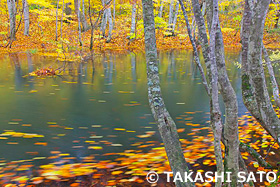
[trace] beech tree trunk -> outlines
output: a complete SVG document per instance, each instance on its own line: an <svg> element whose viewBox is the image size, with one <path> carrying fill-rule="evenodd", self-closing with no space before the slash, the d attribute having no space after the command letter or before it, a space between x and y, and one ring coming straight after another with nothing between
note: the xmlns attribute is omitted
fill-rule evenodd
<svg viewBox="0 0 280 187"><path fill-rule="evenodd" d="M103 13L101 24L101 28L102 36L105 37L105 33L107 24L107 18L108 20L107 15L107 9L105 9ZM104 7L106 3L105 4L105 0L102 0L102 3L103 7Z"/></svg>
<svg viewBox="0 0 280 187"><path fill-rule="evenodd" d="M63 21L64 7L64 0L63 0L62 5L63 3L61 17L60 30L60 36L62 39L62 35Z"/></svg>
<svg viewBox="0 0 280 187"><path fill-rule="evenodd" d="M84 10L84 8L83 8L81 12L80 10L80 4L81 4L80 0L74 0L75 10L76 15L79 16L80 20L80 22L82 25L81 31L84 32L88 30L89 28L89 26L87 22ZM84 7L84 1L83 2L82 0L83 4L82 6Z"/></svg>
<svg viewBox="0 0 280 187"><path fill-rule="evenodd" d="M77 11L78 23L78 33L79 37L78 35L79 39L79 45L82 46L81 30L81 24L80 15L80 11ZM77 10L80 10L80 0L77 0Z"/></svg>
<svg viewBox="0 0 280 187"><path fill-rule="evenodd" d="M216 49L216 33L219 19L218 14L218 0L213 0L213 15L210 33L210 40L209 44L210 52L210 63L208 68L210 69L210 73L211 77L208 78L210 78L211 88L211 98L210 109L211 115L210 117L211 121L210 123L213 130L214 138L214 149L216 158L216 162L217 172L221 175L224 170L223 159L221 146L222 132L223 127L221 119L221 113L219 104L218 75L216 60L215 47ZM222 180L218 179L216 182L215 186L217 187L221 187L222 185Z"/></svg>
<svg viewBox="0 0 280 187"><path fill-rule="evenodd" d="M265 79L264 71L262 63L262 44L264 25L265 19L268 9L270 1L263 1L259 0L252 6L249 0L246 0L246 4L244 12L242 36L244 38L248 37L247 41L243 43L243 50L242 65L245 64L244 72L246 69L246 74L244 73L242 77L242 82L248 83L242 85L242 89L246 90L247 95L243 95L243 99L246 107L252 114L269 133L275 140L279 145L280 139L280 121L276 114L274 110L271 102L269 96ZM249 32L245 29L249 27Z"/></svg>
<svg viewBox="0 0 280 187"><path fill-rule="evenodd" d="M135 33L136 29L136 3L134 3L132 8L131 23L131 29L129 38L130 40L135 39L136 36L135 35L136 31Z"/></svg>
<svg viewBox="0 0 280 187"><path fill-rule="evenodd" d="M109 25L109 29L108 36L106 41L107 43L111 41L112 37L113 23L112 15L110 6L107 10L107 13Z"/></svg>
<svg viewBox="0 0 280 187"><path fill-rule="evenodd" d="M180 5L183 13L186 24L187 29L189 38L191 42L193 48L194 58L195 62L198 67L202 78L202 82L208 95L210 94L210 92L208 84L206 79L205 74L200 61L197 49L194 38L193 38L191 29L190 27L188 18L186 10L184 6L183 0L179 0Z"/></svg>
<svg viewBox="0 0 280 187"><path fill-rule="evenodd" d="M209 79L211 83L211 90L210 94L211 98L211 123L215 138L215 151L217 163L217 169L219 173L225 169L225 172L232 172L230 186L240 186L242 185L237 183L237 174L239 170L239 150L238 127L238 117L237 115L238 111L236 95L231 85L226 71L225 64L224 50L223 39L218 17L218 1L208 1L208 12L207 16L208 20L208 26L210 37L210 44L208 48L208 42L204 20L199 5L198 0L193 0L193 5L195 20L198 26L198 29L201 42L204 59L207 67ZM226 110L226 116L224 128L223 141L226 148L224 166L223 166L220 147L221 133L221 129L222 125L220 117L221 112L220 112L218 100L218 88L215 82L217 78L221 88L221 92ZM215 185L220 187L221 181Z"/></svg>
<svg viewBox="0 0 280 187"><path fill-rule="evenodd" d="M238 124L238 111L237 100L235 92L231 84L226 70L225 63L224 47L223 38L219 21L217 25L216 40L216 44L215 53L218 72L218 78L220 86L221 95L222 95L225 106L225 116L226 116L224 125L223 136L223 142L226 148L225 151L225 155L224 162L225 172L232 172L230 186L242 186L242 184L237 184L237 176L239 169L239 162L238 158L239 152L239 147ZM213 0L207 0L206 4L208 8L207 14L208 30L211 30L212 21L213 13L212 15L213 5Z"/></svg>
<svg viewBox="0 0 280 187"><path fill-rule="evenodd" d="M174 5L173 7L174 0L172 0L170 1L169 10L169 14L168 27L172 28L171 27L173 22L173 17Z"/></svg>
<svg viewBox="0 0 280 187"><path fill-rule="evenodd" d="M101 24L101 28L102 36L105 37L106 37L106 32L107 22L108 20L109 26L108 36L106 42L109 43L111 41L112 37L113 24L113 20L111 10L111 8L109 7L104 10L102 19ZM107 5L106 4L110 2L110 0L108 0L108 1L102 0L102 3L103 7Z"/></svg>
<svg viewBox="0 0 280 187"><path fill-rule="evenodd" d="M174 33L177 21L178 14L179 8L179 2L178 0L176 4L174 16L172 24L172 33Z"/></svg>
<svg viewBox="0 0 280 187"><path fill-rule="evenodd" d="M166 108L161 94L159 75L157 56L157 52L155 32L155 28L153 8L153 0L142 0L143 8L143 15L144 25L146 58L147 66L148 92L149 104L151 108L152 113L158 125L159 131L161 135L169 161L172 170L175 175L178 171L183 177L185 172L189 172L188 166L183 154L177 131L176 125ZM183 187L190 187L195 186L190 181L186 182L180 182L178 179L176 182L176 186Z"/></svg>
<svg viewBox="0 0 280 187"><path fill-rule="evenodd" d="M163 12L163 6L164 2L161 0L160 2L160 6L159 10L158 17L162 18Z"/></svg>
<svg viewBox="0 0 280 187"><path fill-rule="evenodd" d="M9 15L10 29L10 38L11 40L15 40L16 38L16 13L15 0L7 0L7 3Z"/></svg>
<svg viewBox="0 0 280 187"><path fill-rule="evenodd" d="M57 0L57 4L56 13L56 34L55 41L59 40L58 39L58 12L59 4L59 0Z"/></svg>
<svg viewBox="0 0 280 187"><path fill-rule="evenodd" d="M276 105L276 106L280 107L280 103L279 92L278 84L276 80L274 71L272 66L271 61L269 57L266 49L264 45L262 43L263 47L262 45L262 50L266 64L270 77L270 81L272 86L273 95Z"/></svg>
<svg viewBox="0 0 280 187"><path fill-rule="evenodd" d="M30 24L29 19L29 8L27 0L22 0L23 6L24 22L24 35L29 36L29 22Z"/></svg>

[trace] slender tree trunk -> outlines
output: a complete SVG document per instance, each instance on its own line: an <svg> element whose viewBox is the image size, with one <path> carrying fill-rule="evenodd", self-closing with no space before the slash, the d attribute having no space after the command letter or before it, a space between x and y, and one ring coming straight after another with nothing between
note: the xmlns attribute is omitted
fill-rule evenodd
<svg viewBox="0 0 280 187"><path fill-rule="evenodd" d="M115 26L115 21L116 7L115 0L113 0L113 29Z"/></svg>
<svg viewBox="0 0 280 187"><path fill-rule="evenodd" d="M192 36L192 32L189 23L186 10L185 9L183 2L183 0L179 0L180 5L184 16L188 33L188 35L192 45L194 53L194 58L196 63L198 67L202 78L202 82L208 95L210 94L209 86L208 85L207 81L205 77L204 71L201 64L198 53L196 45L193 37Z"/></svg>
<svg viewBox="0 0 280 187"><path fill-rule="evenodd" d="M158 65L157 58L157 51L155 33L155 28L153 8L153 0L142 0L143 8L143 12L145 40L146 57L147 67L148 89L148 94L149 102L154 118L158 125L159 131L161 135L169 161L172 170L175 175L178 171L184 177L184 173L189 171L188 166L184 157L178 135L176 125L166 108L161 94L159 75ZM178 179L176 182L176 186L181 187L190 187L195 186L190 181L186 182L180 182Z"/></svg>
<svg viewBox="0 0 280 187"><path fill-rule="evenodd" d="M84 0L82 0L82 7L83 5L82 9L82 13L80 13L80 17L82 25L82 32L84 32L88 30L89 30L89 26L87 22L85 13Z"/></svg>
<svg viewBox="0 0 280 187"><path fill-rule="evenodd" d="M81 31L84 32L88 30L89 28L86 18L84 10L84 8L82 8L82 11L80 11L80 4L81 4L80 0L74 0L75 10L76 15L78 16L79 13L80 22L82 25ZM83 7L84 7L84 1L82 1L83 6L82 4Z"/></svg>
<svg viewBox="0 0 280 187"><path fill-rule="evenodd" d="M253 86L252 85L252 79L249 70L250 65L248 63L248 50L249 44L250 30L252 15L252 11L250 7L249 0L245 0L245 4L243 16L243 23L241 29L241 35L242 51L241 55L242 67L241 71L242 75L242 96L244 104L249 111L258 121L262 121L259 111L255 95L255 90Z"/></svg>
<svg viewBox="0 0 280 187"><path fill-rule="evenodd" d="M103 13L101 24L101 28L102 36L105 37L105 33L107 24L107 9L105 9ZM102 3L103 7L104 7L106 3L105 0L102 0Z"/></svg>
<svg viewBox="0 0 280 187"><path fill-rule="evenodd" d="M264 123L263 126L273 137L279 144L280 142L280 121L275 112L272 106L269 96L266 84L263 66L262 65L262 45L264 25L266 14L267 13L270 1L258 1L255 5L251 23L250 32L249 44L248 49L248 63L250 66L249 71L252 78L252 84L255 89L255 95L259 112Z"/></svg>
<svg viewBox="0 0 280 187"><path fill-rule="evenodd" d="M135 37L136 25L136 3L134 3L132 8L131 23L131 29L129 37L130 41L131 40L135 39L136 35Z"/></svg>
<svg viewBox="0 0 280 187"><path fill-rule="evenodd" d="M107 10L108 21L109 25L109 29L108 36L106 42L109 43L111 41L112 37L113 23L112 15L110 6Z"/></svg>
<svg viewBox="0 0 280 187"><path fill-rule="evenodd" d="M174 5L173 7L174 0L172 0L170 1L169 10L169 14L168 27L171 28L172 27L173 19Z"/></svg>
<svg viewBox="0 0 280 187"><path fill-rule="evenodd" d="M221 89L221 93L223 97L223 100L225 104L225 113L226 115L223 133L224 138L223 142L226 148L225 151L225 155L224 162L225 172L232 172L231 176L231 180L230 186L243 186L237 183L239 168L239 148L238 125L238 111L237 100L235 92L232 86L228 77L225 65L224 45L223 40L221 29L219 21L217 25L216 40L216 44L215 53L218 72L218 79ZM208 9L207 14L208 30L211 30L212 21L213 13L212 15L213 5L213 0L207 0L206 2Z"/></svg>
<svg viewBox="0 0 280 187"><path fill-rule="evenodd" d="M78 12L77 10L78 24L78 33L79 37L78 35L79 39L79 45L82 46L83 44L82 45L81 31L81 27L80 14L80 10L79 12L80 8L80 0L77 0L77 8Z"/></svg>
<svg viewBox="0 0 280 187"><path fill-rule="evenodd" d="M57 0L57 4L56 13L56 34L55 41L59 40L58 39L58 12L59 4L59 0Z"/></svg>
<svg viewBox="0 0 280 187"><path fill-rule="evenodd" d="M10 29L10 40L12 41L16 39L16 13L15 0L7 0L8 11L9 13Z"/></svg>
<svg viewBox="0 0 280 187"><path fill-rule="evenodd" d="M61 20L60 31L61 38L62 38L62 34L63 22L64 6L64 0L63 0L62 4L63 2L63 4L61 16Z"/></svg>
<svg viewBox="0 0 280 187"><path fill-rule="evenodd" d="M23 5L24 21L24 35L29 36L29 9L27 0L22 0Z"/></svg>
<svg viewBox="0 0 280 187"><path fill-rule="evenodd" d="M279 108L280 107L280 103L279 92L278 84L276 80L273 68L269 57L266 49L264 45L262 43L263 47L262 45L262 50L266 64L270 77L270 81L272 85L273 96L276 104Z"/></svg>
<svg viewBox="0 0 280 187"><path fill-rule="evenodd" d="M174 36L174 33L177 21L178 14L179 8L179 1L177 1L175 9L175 12L172 24L172 32Z"/></svg>
<svg viewBox="0 0 280 187"><path fill-rule="evenodd" d="M210 67L211 76L210 80L211 84L211 101L212 99L210 111L211 111L211 126L213 130L214 138L214 152L215 150L217 172L221 175L224 171L223 160L221 145L222 133L223 125L222 127L221 117L221 113L219 105L219 98L218 93L219 95L218 82L218 73L217 69L215 49L216 47L216 37L217 27L219 23L218 10L218 0L213 0L213 15L211 28L210 35L210 40L209 44L210 52L210 59L211 63L209 69ZM215 186L217 187L221 187L222 185L222 180L217 179Z"/></svg>
<svg viewBox="0 0 280 187"><path fill-rule="evenodd" d="M160 5L158 17L162 18L163 12L163 8L164 2L161 0L160 3Z"/></svg>

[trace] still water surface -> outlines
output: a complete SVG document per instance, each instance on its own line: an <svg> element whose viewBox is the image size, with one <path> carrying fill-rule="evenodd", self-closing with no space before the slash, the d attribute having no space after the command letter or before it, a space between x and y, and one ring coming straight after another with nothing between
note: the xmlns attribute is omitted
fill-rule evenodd
<svg viewBox="0 0 280 187"><path fill-rule="evenodd" d="M45 136L36 138L10 137L6 139L0 139L0 158L7 161L30 159L34 157L30 152L37 152L36 157L47 157L51 155L50 151L57 150L63 153L68 153L79 161L82 157L92 154L100 155L98 159L109 159L101 154L113 152L121 152L128 149L137 149L132 143L144 141L139 135L143 135L148 131L157 131L147 102L146 68L144 54L140 53L134 54L119 55L111 54L97 55L94 60L87 63L70 63L65 66L65 72L64 76L41 78L25 76L38 68L51 66L55 68L62 67L64 63L58 63L52 58L33 55L26 53L22 54L12 54L4 56L0 59L0 99L1 103L0 112L0 134L8 130L18 132L38 134ZM167 107L179 128L186 128L185 132L180 134L180 138L192 139L186 135L190 127L185 125L186 122L198 123L202 126L207 126L209 103L207 95L201 82L199 72L192 60L192 53L183 51L159 52L161 85L163 95ZM234 62L238 61L239 53L227 53L226 57L228 73L233 86L237 93L239 105L239 115L243 114L246 110L242 103L241 92L240 70L234 66ZM104 148L99 150L89 150L87 141L97 141L96 145ZM161 142L160 135L156 133L148 139ZM48 161L41 159L37 161L40 165ZM36 146L36 142L48 143ZM110 142L116 146L106 144L105 140ZM187 114L184 112L192 112Z"/></svg>

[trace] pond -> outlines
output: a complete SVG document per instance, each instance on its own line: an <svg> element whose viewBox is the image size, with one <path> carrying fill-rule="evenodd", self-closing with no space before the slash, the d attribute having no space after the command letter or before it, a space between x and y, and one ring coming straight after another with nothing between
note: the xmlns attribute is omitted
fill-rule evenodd
<svg viewBox="0 0 280 187"><path fill-rule="evenodd" d="M95 56L93 61L85 63L66 63L57 62L51 57L46 57L24 53L3 56L0 60L0 98L1 102L0 113L0 145L1 149L0 156L2 162L6 162L18 160L33 159L37 165L48 163L48 157L52 156L52 151L59 151L75 158L72 162L79 162L85 157L92 154L101 160L111 159L115 156L104 156L105 153L111 153L134 149L151 149L145 147L141 148L134 146L135 143L143 141L143 139L158 142L155 146L159 146L161 139L157 131L157 127L152 117L147 98L146 73L145 57L143 53L113 54L108 53ZM161 87L167 108L176 122L179 129L185 129L184 133L180 133L180 138L189 140L193 138L187 134L190 127L186 123L200 124L200 127L208 126L209 114L209 101L201 81L199 72L193 61L192 52L184 51L159 52ZM226 56L227 68L231 82L237 93L239 108L239 115L245 114L246 110L242 103L241 90L240 70L234 64L240 57L238 52L227 52ZM65 70L64 75L53 77L31 77L27 75L36 69L49 66ZM95 149L88 149L92 145Z"/></svg>

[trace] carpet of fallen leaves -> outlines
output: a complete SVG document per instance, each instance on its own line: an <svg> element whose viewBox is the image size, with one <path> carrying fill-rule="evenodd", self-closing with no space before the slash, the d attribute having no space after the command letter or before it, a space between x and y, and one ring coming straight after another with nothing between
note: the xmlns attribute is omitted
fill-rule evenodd
<svg viewBox="0 0 280 187"><path fill-rule="evenodd" d="M80 51L87 52L89 51L90 37L90 29L86 32L82 33L83 47L79 46L78 38L77 23L74 16L70 18L74 20L69 23L63 23L63 33L58 33L59 37L58 41L55 41L55 19L46 19L40 22L39 15L35 13L31 13L31 21L30 36L23 36L23 24L21 24L17 33L16 40L12 44L12 48L6 47L7 43L9 42L7 32L0 32L0 46L1 48L0 53L23 52L28 51L50 53L57 53L61 59L75 55ZM143 26L138 22L137 36L134 41L129 41L127 37L130 31L130 16L119 17L116 21L111 42L106 44L106 39L101 37L101 32L97 29L95 30L93 48L95 52L102 51L114 51L118 52L137 51L144 49L144 37ZM166 37L164 34L164 29L157 29L156 33L157 39L157 46L159 50L182 49L192 49L183 20L179 20L177 28L176 35L172 37ZM222 30L226 49L241 49L239 26L239 22L233 20L229 20L228 16L221 16ZM275 32L264 32L264 43L269 48L280 48L279 41L279 33ZM8 31L8 25L2 24L0 27L0 31ZM4 21L8 21L6 15L0 15L0 19Z"/></svg>
<svg viewBox="0 0 280 187"><path fill-rule="evenodd" d="M138 135L143 141L132 144L136 148L119 153L105 153L103 156L114 155L115 159L102 161L95 159L94 155L84 157L81 162L73 162L76 158L67 153L63 153L59 151L52 151L50 157L35 157L29 160L23 160L8 162L1 160L0 167L0 184L5 187L16 186L77 186L141 186L149 185L145 179L145 177L150 170L156 171L160 176L159 183L152 186L157 186L165 185L163 172L171 170L169 166L163 145L155 141L147 140L156 133L153 131L148 131L142 135ZM192 141L181 139L182 146L186 160L194 171L202 172L215 170L215 160L213 142L213 136L210 127L199 127L202 125L191 123L191 115L197 112L187 112L175 119L184 122L186 126L193 126L192 130L187 133L185 127L178 129L178 133L185 133L192 137ZM274 166L279 159L279 146L273 142L272 138L255 120L251 115L244 115L239 118L239 126L240 140L248 144L262 155L267 156L267 160ZM96 150L103 149L103 146L120 146L104 140L98 142L99 136L91 136L92 141L85 140L89 149ZM31 138L37 138L44 137L43 135L9 131L0 134L0 139L7 139L12 137ZM257 162L246 152L242 152L242 155L248 165L250 171L272 171L269 169L265 169L257 164ZM37 166L32 162L42 159L48 160L48 164ZM196 183L196 186L211 186L211 183ZM114 131L121 131L129 133L126 129L120 128L115 128ZM49 122L50 128L59 126L54 122ZM46 146L47 142L37 142L38 145ZM100 126L94 124L93 128L99 128ZM36 152L31 152L27 154L36 155ZM261 185L269 185L268 181ZM15 121L9 123L19 123ZM168 185L173 186L170 182Z"/></svg>

